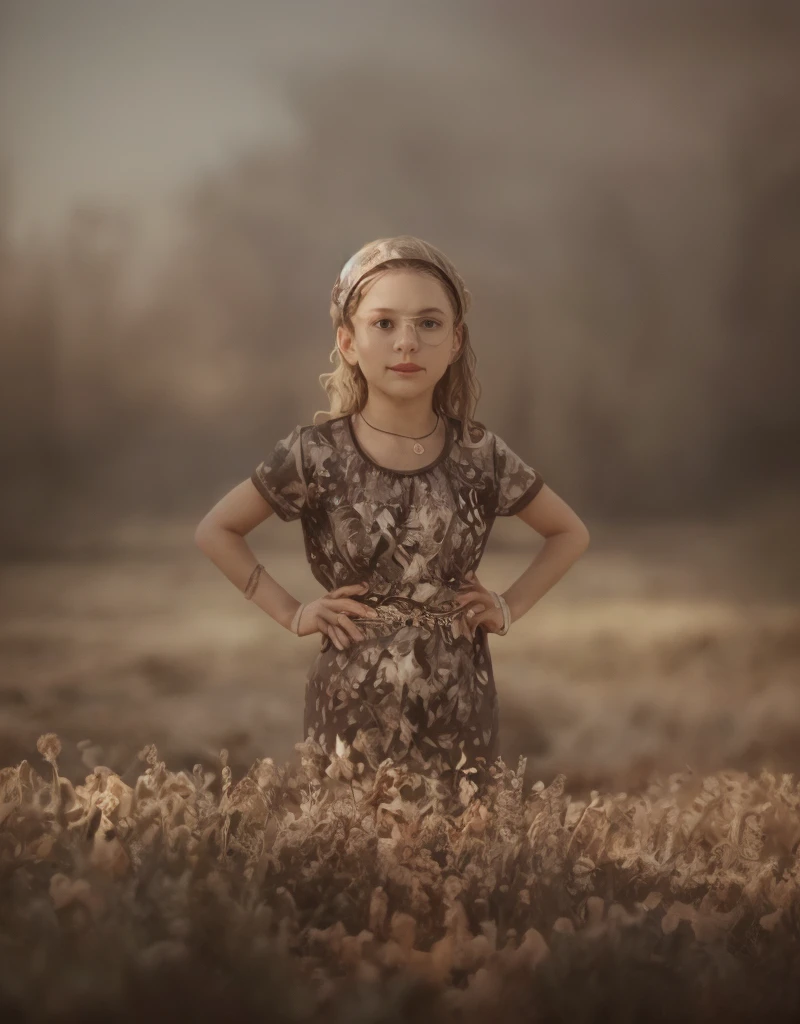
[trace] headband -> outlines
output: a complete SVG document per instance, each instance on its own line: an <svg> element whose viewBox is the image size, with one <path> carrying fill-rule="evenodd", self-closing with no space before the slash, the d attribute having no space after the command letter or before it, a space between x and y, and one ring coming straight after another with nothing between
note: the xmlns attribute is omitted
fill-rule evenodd
<svg viewBox="0 0 800 1024"><path fill-rule="evenodd" d="M348 259L340 272L332 290L331 314L342 317L354 290L367 273L379 266L394 260L415 259L428 263L438 270L451 285L458 307L456 321L463 320L471 304L471 296L462 279L448 258L438 248L409 234L376 240L365 245Z"/></svg>

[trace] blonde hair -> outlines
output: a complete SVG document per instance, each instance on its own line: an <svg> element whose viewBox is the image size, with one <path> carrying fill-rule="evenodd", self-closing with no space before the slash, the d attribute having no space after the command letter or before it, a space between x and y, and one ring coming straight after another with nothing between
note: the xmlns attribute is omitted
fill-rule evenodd
<svg viewBox="0 0 800 1024"><path fill-rule="evenodd" d="M340 280L334 285L330 310L335 333L341 325L352 332L354 328L352 318L359 305L368 284L388 269L407 268L431 275L442 283L453 307L455 319L454 327L462 325L463 341L457 358L452 362L434 388L433 407L440 415L456 417L462 424L461 443L467 446L478 443L483 434L476 436L476 428L485 433L486 425L472 417L481 391L475 372L477 360L471 343L468 326L459 311L469 304L470 297L449 260L437 251L438 262L444 262L453 278L425 258L407 257L390 259L370 268L357 282L342 306ZM365 406L368 395L368 384L359 366L351 366L343 357L336 342L329 358L335 367L332 372L319 375L320 383L329 396L330 410L318 410L312 419L315 424L320 416L330 419L358 412ZM418 240L420 251L430 252L428 243L402 235L406 252ZM466 302L459 297L454 280L462 286Z"/></svg>

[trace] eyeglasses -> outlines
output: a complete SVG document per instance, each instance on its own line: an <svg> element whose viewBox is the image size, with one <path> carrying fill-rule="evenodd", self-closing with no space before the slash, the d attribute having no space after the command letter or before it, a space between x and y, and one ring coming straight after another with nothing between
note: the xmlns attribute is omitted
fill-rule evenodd
<svg viewBox="0 0 800 1024"><path fill-rule="evenodd" d="M439 346L451 336L451 332L447 325L437 318L430 316L404 317L402 326L398 326L396 318L386 316L370 317L365 324L365 329L370 336L383 336L387 342L394 343L407 324L411 324L414 328L416 335L420 342L431 347Z"/></svg>

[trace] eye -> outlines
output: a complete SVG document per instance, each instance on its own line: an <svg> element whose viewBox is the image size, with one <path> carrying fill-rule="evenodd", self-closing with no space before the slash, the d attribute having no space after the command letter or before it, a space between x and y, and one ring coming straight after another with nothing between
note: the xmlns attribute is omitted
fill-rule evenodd
<svg viewBox="0 0 800 1024"><path fill-rule="evenodd" d="M434 330L441 326L440 322L432 318L424 318L422 321L423 324L429 324L432 326L428 329ZM382 329L380 325L384 323L392 323L391 318L382 318L374 322L373 326Z"/></svg>

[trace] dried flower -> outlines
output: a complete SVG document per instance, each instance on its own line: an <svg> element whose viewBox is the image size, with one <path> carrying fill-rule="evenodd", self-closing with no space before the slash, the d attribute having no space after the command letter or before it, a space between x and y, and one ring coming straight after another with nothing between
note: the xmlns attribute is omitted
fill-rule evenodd
<svg viewBox="0 0 800 1024"><path fill-rule="evenodd" d="M40 736L37 742L37 750L48 762L54 765L61 752L61 744L58 736L54 733L47 733Z"/></svg>

